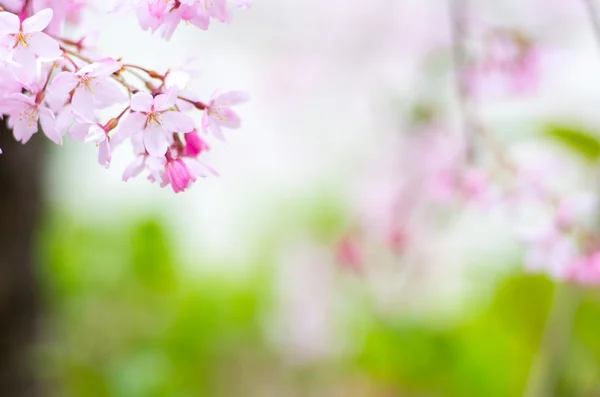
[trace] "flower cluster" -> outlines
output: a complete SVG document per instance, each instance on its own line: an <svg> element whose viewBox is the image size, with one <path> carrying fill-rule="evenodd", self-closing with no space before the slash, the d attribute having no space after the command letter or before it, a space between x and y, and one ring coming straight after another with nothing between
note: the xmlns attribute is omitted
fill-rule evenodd
<svg viewBox="0 0 600 397"><path fill-rule="evenodd" d="M211 19L225 23L231 21L231 13L226 0L117 0L115 10L130 9L135 10L140 26L145 30L149 30L153 32L159 31L162 37L166 39L170 38L178 26L182 23L190 24L204 30L208 29ZM230 0L232 4L240 8L248 8L252 5L252 0Z"/></svg>
<svg viewBox="0 0 600 397"><path fill-rule="evenodd" d="M507 29L485 26L479 28L476 37L470 38L472 50L469 65L464 68L465 77L468 83L469 92L473 95L479 95L490 92L494 93L498 91L511 94L524 94L532 92L538 87L541 71L542 48L528 33L517 29Z"/></svg>
<svg viewBox="0 0 600 397"><path fill-rule="evenodd" d="M418 263L420 268L429 261L425 252L435 251L431 247L443 238L440 234L451 228L463 210L483 209L492 216L496 214L507 220L514 238L523 245L523 262L527 270L545 273L560 281L596 285L600 284L600 234L599 227L600 203L597 178L599 156L595 152L598 138L593 134L579 136L579 131L558 131L561 138L547 131L548 139L570 148L587 160L593 160L588 174L581 163L571 164L565 151L555 160L548 147L538 148L546 155L537 159L533 148L521 160L515 151L519 144L508 145L496 137L490 120L484 117L485 97L481 93L499 89L501 93L520 94L529 93L540 85L543 68L546 64L546 44L526 32L526 27L499 27L469 19L470 11L464 2L452 2L454 8L449 16L453 26L453 41L441 51L448 61L450 74L455 77L456 110L431 98L434 107L416 108L428 112L419 115L418 124L410 120L410 112L406 112L407 117L399 143L381 148L374 162L378 166L368 172L368 183L361 183L358 193L351 196L364 198L354 210L350 225L340 234L336 248L338 261L344 268L368 276L378 271L366 264L375 253L377 264L390 253L395 260ZM600 23L593 12L592 18L600 40ZM448 114L458 115L460 129L456 128ZM390 163L382 153L390 150L392 159ZM483 222L484 213L477 213L477 221ZM568 176L569 166L578 171ZM416 61L425 64L432 59Z"/></svg>
<svg viewBox="0 0 600 397"><path fill-rule="evenodd" d="M338 260L347 269L361 273L366 272L367 253L371 246L383 248L395 257L411 256L424 245L430 243L431 235L442 228L438 221L439 215L445 210L467 205L485 210L501 199L484 170L474 168L464 163L465 150L458 140L449 135L443 125L413 128L414 136L404 137L391 146L392 152L387 156L379 154L376 168L368 172L368 182L360 181L359 193L351 195L358 198L355 207L357 216L350 230L341 237L336 248ZM420 167L411 167L418 163Z"/></svg>
<svg viewBox="0 0 600 397"><path fill-rule="evenodd" d="M191 77L184 69L171 69L162 74L138 65L124 63L121 59L89 57L85 40L74 41L60 36L62 24L77 21L83 2L78 0L1 1L0 25L0 112L18 142L27 143L35 133L41 132L54 143L61 145L66 134L76 141L93 142L98 148L98 162L105 167L110 166L112 149L127 140L132 142L136 159L123 175L124 181L145 171L149 180L163 186L170 185L175 192L185 191L197 178L216 173L201 158L209 149L205 136L210 131L217 139L224 139L222 128L240 128L240 118L231 108L248 100L246 94L239 92L217 92L205 103L184 92ZM174 5L169 2L145 2L147 10L154 10L160 5ZM195 2L176 2L178 6L196 7ZM189 112L203 112L196 123Z"/></svg>

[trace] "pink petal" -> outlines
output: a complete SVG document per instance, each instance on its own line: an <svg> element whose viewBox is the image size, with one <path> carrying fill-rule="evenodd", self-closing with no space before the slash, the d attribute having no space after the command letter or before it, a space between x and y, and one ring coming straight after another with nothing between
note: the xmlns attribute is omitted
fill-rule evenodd
<svg viewBox="0 0 600 397"><path fill-rule="evenodd" d="M231 129L235 129L240 128L241 124L241 119L232 109L226 108L220 112L221 116L223 120L217 118L217 122L224 127Z"/></svg>
<svg viewBox="0 0 600 397"><path fill-rule="evenodd" d="M37 72L37 66L35 54L31 47L24 48L20 47L17 47L14 52L13 55L15 61L20 64L21 68L15 71L19 76L20 78L25 80L29 83L33 82L36 78Z"/></svg>
<svg viewBox="0 0 600 397"><path fill-rule="evenodd" d="M132 136L138 132L143 128L147 118L144 114L134 112L124 115L118 124L118 128L113 138L113 145L119 143Z"/></svg>
<svg viewBox="0 0 600 397"><path fill-rule="evenodd" d="M62 136L56 128L56 121L54 115L48 108L41 106L38 107L40 114L39 118L41 126L44 133L50 140L59 145L62 145Z"/></svg>
<svg viewBox="0 0 600 397"><path fill-rule="evenodd" d="M166 168L169 178L171 185L175 193L178 193L183 191L189 187L192 181L195 181L195 177L191 173L188 167L180 160L176 160L167 164Z"/></svg>
<svg viewBox="0 0 600 397"><path fill-rule="evenodd" d="M162 114L162 122L165 129L169 132L177 132L186 133L191 132L194 128L194 121L188 116L178 111L168 111Z"/></svg>
<svg viewBox="0 0 600 397"><path fill-rule="evenodd" d="M177 87L171 87L163 94L157 95L154 99L154 107L155 111L165 111L169 109L174 106L177 99L178 91Z"/></svg>
<svg viewBox="0 0 600 397"><path fill-rule="evenodd" d="M34 99L23 94L17 93L16 93L9 96L9 99L24 103L35 107L35 103Z"/></svg>
<svg viewBox="0 0 600 397"><path fill-rule="evenodd" d="M230 0L231 3L240 8L244 9L249 8L252 6L253 0Z"/></svg>
<svg viewBox="0 0 600 397"><path fill-rule="evenodd" d="M150 113L152 110L152 106L154 102L152 95L146 92L139 92L132 96L130 107L132 111L137 112L141 112Z"/></svg>
<svg viewBox="0 0 600 397"><path fill-rule="evenodd" d="M107 168L109 167L111 158L111 154L109 142L106 138L99 145L98 160L99 164L104 166Z"/></svg>
<svg viewBox="0 0 600 397"><path fill-rule="evenodd" d="M79 86L75 91L72 100L72 107L74 112L78 113L85 118L90 119L94 119L94 109L95 111L93 96L91 92L84 87Z"/></svg>
<svg viewBox="0 0 600 397"><path fill-rule="evenodd" d="M210 116L208 115L208 111L204 111L202 118L202 128L205 133L208 132L209 127L210 123Z"/></svg>
<svg viewBox="0 0 600 397"><path fill-rule="evenodd" d="M142 156L138 156L135 161L130 164L125 170L122 177L123 181L126 181L133 177L137 176L138 175L143 171L144 167L144 157Z"/></svg>
<svg viewBox="0 0 600 397"><path fill-rule="evenodd" d="M31 123L26 119L19 120L18 118L14 120L14 124L12 128L13 130L13 134L16 140L26 144L32 136L37 132L38 128L37 122L35 123Z"/></svg>
<svg viewBox="0 0 600 397"><path fill-rule="evenodd" d="M47 8L24 20L22 24L22 29L24 33L31 33L40 32L44 30L48 26L51 21L53 17L53 12L51 8Z"/></svg>
<svg viewBox="0 0 600 397"><path fill-rule="evenodd" d="M221 129L219 124L211 117L209 117L209 129L212 134L218 139L224 142L226 141L225 137Z"/></svg>
<svg viewBox="0 0 600 397"><path fill-rule="evenodd" d="M117 103L121 103L125 102L128 98L126 94L121 90L117 83L109 80L101 80L97 82L94 92L95 105L102 108L106 107L111 106Z"/></svg>
<svg viewBox="0 0 600 397"><path fill-rule="evenodd" d="M190 169L195 176L200 177L206 177L211 174L218 175L216 171L211 168L207 165L201 162L196 159L188 158L183 158L182 160Z"/></svg>
<svg viewBox="0 0 600 397"><path fill-rule="evenodd" d="M89 124L78 124L74 126L68 131L70 136L74 141L83 142L87 136L89 131Z"/></svg>
<svg viewBox="0 0 600 397"><path fill-rule="evenodd" d="M167 151L168 146L168 142L163 130L159 125L153 124L145 129L143 133L143 139L144 145L149 154L154 157L160 157L164 156Z"/></svg>
<svg viewBox="0 0 600 397"><path fill-rule="evenodd" d="M217 106L221 105L224 106L231 106L241 104L246 102L250 100L250 98L248 94L244 92L240 91L232 91L219 95L214 101L214 105Z"/></svg>
<svg viewBox="0 0 600 397"><path fill-rule="evenodd" d="M29 41L29 44L34 53L41 57L48 58L57 58L61 56L61 51L57 42L46 34L40 32L32 35Z"/></svg>
<svg viewBox="0 0 600 397"><path fill-rule="evenodd" d="M0 35L5 35L18 33L20 29L21 24L18 16L12 13L8 12L0 12Z"/></svg>
<svg viewBox="0 0 600 397"><path fill-rule="evenodd" d="M50 85L49 90L58 95L64 95L70 92L76 87L79 82L79 78L74 74L70 72L61 72L55 77Z"/></svg>
<svg viewBox="0 0 600 397"><path fill-rule="evenodd" d="M100 78L103 77L107 77L121 69L122 63L115 60L111 58L106 58L98 61L85 67L80 69L79 73L82 74L89 73L91 76Z"/></svg>

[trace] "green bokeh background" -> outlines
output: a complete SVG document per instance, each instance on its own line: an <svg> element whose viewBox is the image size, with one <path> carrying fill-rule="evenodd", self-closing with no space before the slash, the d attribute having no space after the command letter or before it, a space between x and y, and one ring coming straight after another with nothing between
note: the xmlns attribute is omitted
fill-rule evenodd
<svg viewBox="0 0 600 397"><path fill-rule="evenodd" d="M244 275L191 269L214 269L228 264L210 263L209 259L196 264L183 263L169 232L169 224L160 218L128 219L117 225L86 224L60 211L50 212L40 237L40 259L46 315L44 342L37 355L39 372L57 397L122 397L271 396L490 396L520 396L540 371L540 384L552 384L556 396L594 396L600 394L600 294L592 289L558 286L544 276L524 275L517 264L496 277L482 278L477 288L485 292L466 302L451 321L433 321L425 316L377 311L361 277L340 267L334 271L347 308L334 314L340 335L349 340L349 347L339 354L318 361L295 362L270 338L269 321L279 303L276 292L277 253L283 237L292 225L321 243L330 244L345 225L343 208L329 203L291 212L298 216L280 217L270 232L258 239L257 255L250 259Z"/></svg>

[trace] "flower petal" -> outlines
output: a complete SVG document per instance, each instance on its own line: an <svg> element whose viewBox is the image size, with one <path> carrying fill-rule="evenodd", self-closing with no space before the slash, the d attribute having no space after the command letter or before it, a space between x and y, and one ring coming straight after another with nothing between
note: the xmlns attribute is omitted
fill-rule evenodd
<svg viewBox="0 0 600 397"><path fill-rule="evenodd" d="M213 104L216 106L231 106L241 104L249 101L250 99L249 95L242 91L231 91L222 94L215 98Z"/></svg>
<svg viewBox="0 0 600 397"><path fill-rule="evenodd" d="M128 97L120 88L117 83L109 80L98 80L94 88L94 95L95 103L97 107L103 108L127 101Z"/></svg>
<svg viewBox="0 0 600 397"><path fill-rule="evenodd" d="M162 114L162 122L165 129L169 132L177 132L186 133L191 132L194 128L194 122L192 118L178 111L167 111Z"/></svg>
<svg viewBox="0 0 600 397"><path fill-rule="evenodd" d="M82 75L88 72L91 76L100 78L101 77L107 77L117 71L121 69L122 63L115 60L111 58L104 58L80 69L79 74Z"/></svg>
<svg viewBox="0 0 600 397"><path fill-rule="evenodd" d="M71 72L61 72L55 77L50 85L49 90L58 95L64 95L70 92L76 87L79 82L79 78Z"/></svg>
<svg viewBox="0 0 600 397"><path fill-rule="evenodd" d="M47 108L42 106L38 107L40 113L39 118L42 129L44 133L50 140L59 145L62 145L62 136L56 128L56 122L54 114Z"/></svg>
<svg viewBox="0 0 600 397"><path fill-rule="evenodd" d="M109 167L111 158L111 154L109 141L106 139L99 143L99 145L98 160L99 164L104 166L107 168Z"/></svg>
<svg viewBox="0 0 600 397"><path fill-rule="evenodd" d="M144 130L143 135L143 139L145 147L147 151L151 156L156 157L160 157L164 156L167 151L168 147L168 142L163 130L161 127L155 124L152 124Z"/></svg>
<svg viewBox="0 0 600 397"><path fill-rule="evenodd" d="M117 144L132 136L141 130L144 126L147 117L141 113L134 112L125 115L121 119L118 125L117 130L113 137L113 145Z"/></svg>
<svg viewBox="0 0 600 397"><path fill-rule="evenodd" d="M152 95L146 92L139 92L134 95L131 99L130 107L132 111L137 112L141 112L150 113L152 110L152 106L154 102Z"/></svg>
<svg viewBox="0 0 600 397"><path fill-rule="evenodd" d="M46 34L39 32L31 35L29 42L29 44L34 53L41 57L48 58L57 58L61 56L61 51L58 43L52 38Z"/></svg>
<svg viewBox="0 0 600 397"><path fill-rule="evenodd" d="M241 120L239 116L233 110L229 108L225 108L220 114L222 118L218 120L219 124L225 128L234 129L240 128L241 124Z"/></svg>
<svg viewBox="0 0 600 397"><path fill-rule="evenodd" d="M21 24L18 16L12 13L3 11L5 12L0 12L0 35L5 35L18 33L20 29Z"/></svg>
<svg viewBox="0 0 600 397"><path fill-rule="evenodd" d="M86 119L90 120L94 118L94 101L92 93L84 87L80 86L75 90L72 100L72 108L74 112L79 114Z"/></svg>
<svg viewBox="0 0 600 397"><path fill-rule="evenodd" d="M126 181L133 177L134 177L140 174L144 169L144 158L143 156L139 156L132 163L128 165L123 174L122 179L124 181Z"/></svg>
<svg viewBox="0 0 600 397"><path fill-rule="evenodd" d="M51 8L47 8L42 10L34 15L24 20L22 24L22 29L24 33L31 33L40 32L44 30L48 26L51 21L53 17L53 12Z"/></svg>
<svg viewBox="0 0 600 397"><path fill-rule="evenodd" d="M171 87L163 94L157 95L154 99L154 107L155 111L165 111L169 109L174 106L177 99L178 93L178 89L175 87Z"/></svg>
<svg viewBox="0 0 600 397"><path fill-rule="evenodd" d="M22 142L23 144L28 142L31 137L38 131L38 126L37 122L35 123L31 123L26 119L15 119L12 127L14 136L16 140Z"/></svg>

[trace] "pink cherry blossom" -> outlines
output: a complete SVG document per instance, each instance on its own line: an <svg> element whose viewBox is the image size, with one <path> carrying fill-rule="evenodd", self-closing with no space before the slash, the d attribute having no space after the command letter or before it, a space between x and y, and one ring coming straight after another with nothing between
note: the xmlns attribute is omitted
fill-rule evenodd
<svg viewBox="0 0 600 397"><path fill-rule="evenodd" d="M95 109L102 108L118 103L123 102L127 99L126 95L122 92L113 80L109 80L109 76L121 69L122 64L110 58L106 58L83 67L74 73L70 72L62 72L55 77L49 89L56 95L65 95L74 90L73 95L71 99L72 109L87 118L93 118Z"/></svg>
<svg viewBox="0 0 600 397"><path fill-rule="evenodd" d="M226 0L117 0L112 7L113 11L117 11L129 9L135 11L140 25L144 30L149 30L152 32L160 31L161 36L168 40L182 21L204 30L208 29L211 18L226 23L231 21L231 13ZM232 0L231 3L239 8L249 8L252 4L252 0Z"/></svg>
<svg viewBox="0 0 600 397"><path fill-rule="evenodd" d="M575 259L565 271L564 274L566 279L580 284L595 285L600 284L600 251L595 251L588 255Z"/></svg>
<svg viewBox="0 0 600 397"><path fill-rule="evenodd" d="M48 26L46 30L49 34L55 35L60 34L63 26L65 22L76 23L80 22L80 14L86 4L86 0L33 0L33 8L34 12L38 12L44 9L52 9L54 13L54 17Z"/></svg>
<svg viewBox="0 0 600 397"><path fill-rule="evenodd" d="M88 134L85 139L86 142L93 142L97 145L99 150L98 155L98 160L99 164L107 168L109 167L111 159L111 155L110 140L106 131L102 127L97 124L92 124L89 129Z"/></svg>
<svg viewBox="0 0 600 397"><path fill-rule="evenodd" d="M118 135L118 142L122 141L141 131L145 148L149 154L155 157L164 157L174 132L185 133L191 132L194 128L193 120L188 116L180 112L171 109L175 104L177 97L177 89L171 88L166 93L158 95L154 97L148 93L142 92L136 94L132 97L130 105L132 112L124 116L119 124Z"/></svg>
<svg viewBox="0 0 600 397"><path fill-rule="evenodd" d="M62 144L62 136L56 128L56 122L55 117L51 110L39 103L36 103L35 99L23 94L17 93L10 96L7 100L5 106L5 110L9 117L8 124L13 131L15 138L22 143L27 143L32 136L38 131L38 122L41 124L42 130L46 136L56 144Z"/></svg>
<svg viewBox="0 0 600 397"><path fill-rule="evenodd" d="M27 76L31 77L35 76L36 62L36 57L49 58L56 58L60 56L61 52L58 43L48 35L42 32L48 25L53 17L53 11L50 9L45 9L21 22L17 15L7 12L0 12L0 43L10 51L14 60L23 67Z"/></svg>
<svg viewBox="0 0 600 397"><path fill-rule="evenodd" d="M241 118L230 107L247 102L250 99L246 93L238 91L232 91L221 94L218 90L213 95L205 110L202 122L203 131L209 131L217 138L223 140L225 139L221 128L238 129L241 125Z"/></svg>
<svg viewBox="0 0 600 397"><path fill-rule="evenodd" d="M189 167L181 160L173 160L167 162L166 169L169 179L171 185L174 192L177 193L185 191L196 179L193 173Z"/></svg>
<svg viewBox="0 0 600 397"><path fill-rule="evenodd" d="M362 251L357 241L349 236L344 236L338 243L336 249L336 255L338 260L343 267L347 269L360 274L364 272L364 260Z"/></svg>
<svg viewBox="0 0 600 397"><path fill-rule="evenodd" d="M149 180L164 187L170 184L176 192L184 191L199 178L218 174L204 160L203 156L209 149L209 143L196 131L194 120L182 112L207 110L205 103L194 91L184 91L197 73L197 67L189 65L159 73L140 65L126 64L89 50L92 34L74 38L65 36L63 30L66 24L78 22L87 0L4 0L0 6L0 118L6 118L8 126L17 140L25 144L40 128L54 143L61 144L63 135L67 134L76 142L93 142L98 148L98 162L106 168L110 165L113 147L128 139L133 143L136 159L123 173L124 180L146 171ZM134 10L142 27L169 39L182 21L207 29L211 18L228 23L230 15L226 0L117 0L117 8ZM233 128L239 125L239 118L220 99L206 113L212 117L231 116L232 122L221 124ZM234 1L239 8L247 8L249 1ZM123 107L110 108L122 102Z"/></svg>
<svg viewBox="0 0 600 397"><path fill-rule="evenodd" d="M83 116L76 112L71 111L71 107L69 104L65 109L57 118L57 127L67 131L73 140L81 142L91 142L95 143L99 150L98 155L98 163L106 168L109 167L111 159L111 152L110 139L108 135L108 131L96 122Z"/></svg>
<svg viewBox="0 0 600 397"><path fill-rule="evenodd" d="M519 31L507 30L493 30L484 35L488 38L484 43L483 53L477 63L467 71L467 78L470 88L471 94L475 95L505 92L516 94L524 94L532 92L537 88L541 73L541 66L542 50L538 45Z"/></svg>
<svg viewBox="0 0 600 397"><path fill-rule="evenodd" d="M165 157L154 157L149 155L145 148L141 135L133 135L131 139L134 153L136 156L135 160L126 167L122 177L123 181L127 181L132 178L139 175L146 169L149 173L148 179L153 182L158 181L162 186L168 184L168 177L165 171L165 166L167 161Z"/></svg>
<svg viewBox="0 0 600 397"><path fill-rule="evenodd" d="M204 152L209 150L210 148L206 141L202 138L200 136L196 130L195 130L185 135L186 146L183 152L184 156L192 157L196 157L200 155Z"/></svg>

